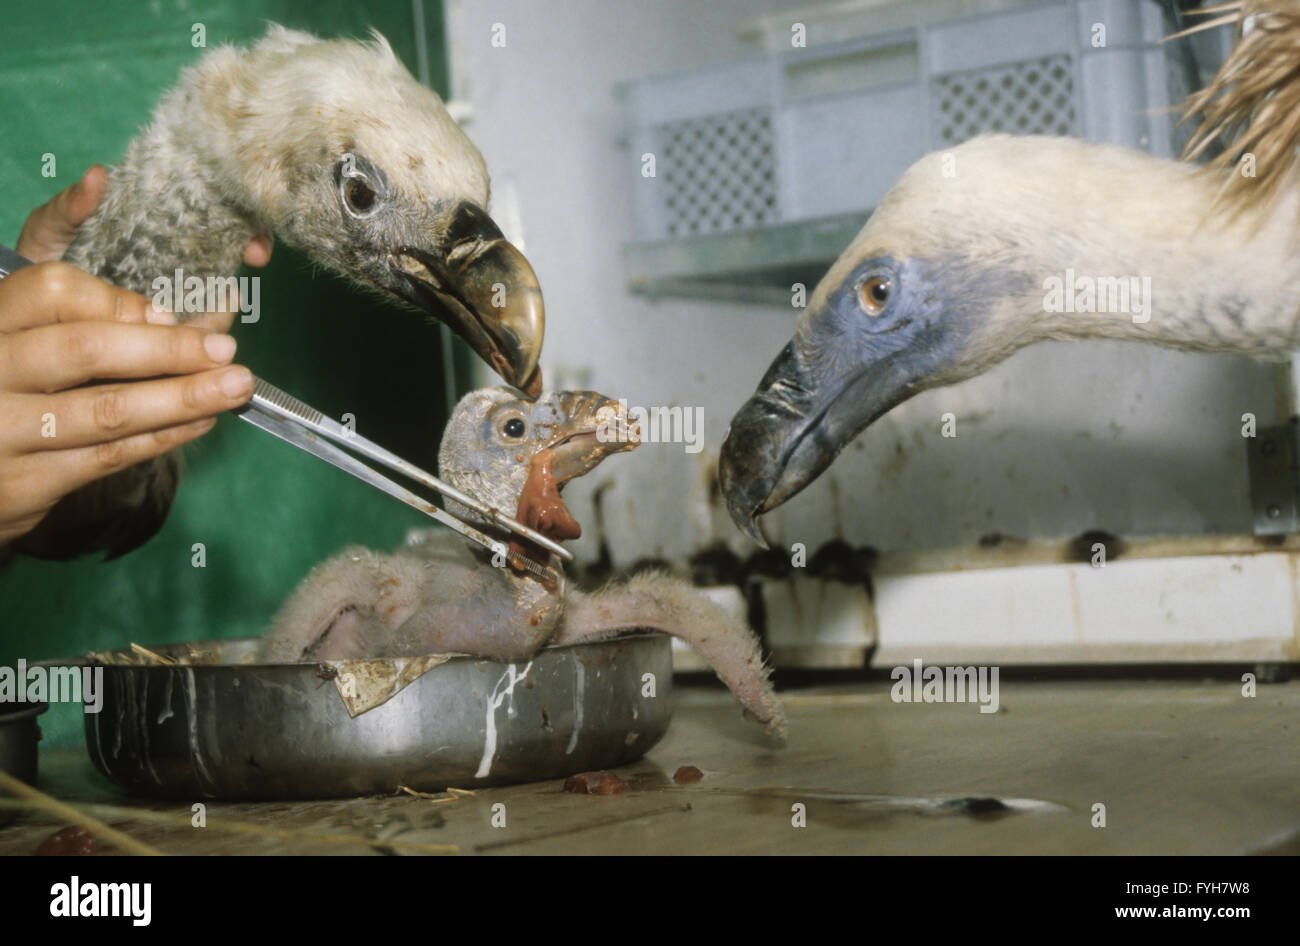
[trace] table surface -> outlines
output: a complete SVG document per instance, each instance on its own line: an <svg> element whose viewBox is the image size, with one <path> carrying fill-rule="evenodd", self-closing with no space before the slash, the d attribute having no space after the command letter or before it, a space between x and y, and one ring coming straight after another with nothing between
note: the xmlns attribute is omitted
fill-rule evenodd
<svg viewBox="0 0 1300 946"><path fill-rule="evenodd" d="M555 780L425 798L406 795L309 802L205 803L205 827L196 827L190 802L139 801L124 796L96 772L81 747L43 752L40 788L163 852L177 854L657 853L1110 854L1300 853L1300 682L1261 685L1252 699L1233 680L1094 680L1004 681L998 713L980 713L977 704L894 703L887 680L783 692L792 723L786 748L769 747L725 691L696 686L677 687L675 716L668 735L639 762L617 770L630 789L608 796L567 794ZM29 813L0 832L0 854L26 854L66 823L46 814ZM705 778L688 786L674 783L673 773L686 764L702 769ZM1105 827L1094 826L1098 805L1105 805Z"/></svg>

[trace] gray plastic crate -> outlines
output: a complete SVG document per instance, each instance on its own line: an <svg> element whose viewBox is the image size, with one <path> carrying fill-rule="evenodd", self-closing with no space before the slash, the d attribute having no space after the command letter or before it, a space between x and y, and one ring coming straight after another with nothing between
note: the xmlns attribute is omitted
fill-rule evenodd
<svg viewBox="0 0 1300 946"><path fill-rule="evenodd" d="M629 141L636 155L655 154L656 177L652 185L633 189L638 241L669 241L732 233L870 210L908 166L925 152L954 145L983 132L1073 135L1172 155L1179 145L1172 108L1190 91L1176 46L1160 44L1171 29L1157 0L1059 0L1039 5L936 23L808 49L793 49L762 58L629 83L623 89L629 122ZM1105 46L1093 47L1094 24L1105 25ZM1224 42L1217 38L1211 50L1221 54ZM1201 59L1202 73L1218 64Z"/></svg>

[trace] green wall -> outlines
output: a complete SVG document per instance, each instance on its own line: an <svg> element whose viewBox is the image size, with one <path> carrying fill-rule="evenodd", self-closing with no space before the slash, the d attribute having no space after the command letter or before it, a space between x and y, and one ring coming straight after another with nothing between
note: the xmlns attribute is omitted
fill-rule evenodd
<svg viewBox="0 0 1300 946"><path fill-rule="evenodd" d="M381 548L398 544L406 530L430 520L232 417L186 451L188 472L166 525L146 546L115 561L59 564L19 559L0 574L0 665L140 643L257 635L285 596L312 565L353 541ZM5 0L0 53L0 241L11 246L28 211L77 179L89 163L113 163L179 71L205 51L191 46L192 24L203 22L208 46L254 40L269 20L326 35L363 36L371 25L381 29L413 73L417 68L414 14L411 0L366 3L294 0L106 2L102 0ZM327 274L314 274L307 259L277 245L273 263L262 271L261 321L235 327L242 361L258 374L334 416L353 412L359 432L430 469L446 412L438 328L416 314L389 309ZM446 63L442 11L438 0L422 0L432 84L445 95ZM81 738L80 707L62 706L42 717L47 745ZM56 155L57 178L41 177L41 155ZM206 568L192 567L193 544L206 546Z"/></svg>

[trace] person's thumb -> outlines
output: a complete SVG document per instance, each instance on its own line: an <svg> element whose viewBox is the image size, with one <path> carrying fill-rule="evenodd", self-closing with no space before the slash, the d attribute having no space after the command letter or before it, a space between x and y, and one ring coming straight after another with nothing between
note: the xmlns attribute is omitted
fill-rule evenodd
<svg viewBox="0 0 1300 946"><path fill-rule="evenodd" d="M18 253L35 262L44 262L61 258L79 226L91 215L103 197L108 179L108 170L101 165L92 165L77 183L65 189L31 213L24 224L15 248Z"/></svg>

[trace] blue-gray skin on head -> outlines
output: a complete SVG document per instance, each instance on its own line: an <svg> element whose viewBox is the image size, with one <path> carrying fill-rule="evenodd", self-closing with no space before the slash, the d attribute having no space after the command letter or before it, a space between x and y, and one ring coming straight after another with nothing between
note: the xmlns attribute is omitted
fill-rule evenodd
<svg viewBox="0 0 1300 946"><path fill-rule="evenodd" d="M720 454L720 483L734 522L762 543L756 517L786 501L817 477L855 435L892 407L939 379L956 380L954 369L970 336L969 309L949 304L964 293L952 291L978 276L971 268L953 260L896 259L880 254L862 262L828 292L822 287L801 320L795 336L773 362L755 392L734 417Z"/></svg>
<svg viewBox="0 0 1300 946"><path fill-rule="evenodd" d="M439 474L452 485L477 497L492 506L512 513L524 486L535 441L548 433L563 419L554 393L546 393L531 404L501 388L485 388L467 394L457 405L445 429L439 452ZM453 500L448 505L449 511L480 526L487 525Z"/></svg>
<svg viewBox="0 0 1300 946"><path fill-rule="evenodd" d="M447 424L439 452L439 474L452 485L513 516L518 507L535 458L545 453L549 460L550 475L556 486L586 473L608 455L635 447L640 442L635 436L602 440L597 433L603 424L611 432L626 431L626 415L617 403L595 392L577 391L545 392L532 402L505 388L484 388L469 393L459 402ZM449 511L486 529L491 527L462 506L448 500Z"/></svg>

